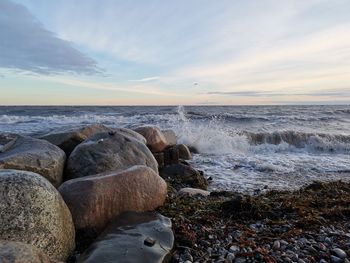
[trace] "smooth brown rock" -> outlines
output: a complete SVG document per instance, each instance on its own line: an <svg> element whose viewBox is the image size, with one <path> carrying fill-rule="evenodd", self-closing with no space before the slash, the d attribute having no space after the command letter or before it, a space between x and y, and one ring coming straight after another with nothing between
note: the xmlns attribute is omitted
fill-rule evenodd
<svg viewBox="0 0 350 263"><path fill-rule="evenodd" d="M169 146L173 146L177 144L177 137L174 131L170 129L166 130L162 130L162 132L163 134L166 139L167 145Z"/></svg>
<svg viewBox="0 0 350 263"><path fill-rule="evenodd" d="M187 187L189 188L183 188L179 190L178 194L182 196L196 196L194 195L209 196L210 194L210 192L208 191L196 188L191 188Z"/></svg>
<svg viewBox="0 0 350 263"><path fill-rule="evenodd" d="M174 237L172 232L170 219L154 212L137 213L133 212L128 212L123 214L110 224L107 228L99 237L82 255L78 260L78 263L135 263L139 262L146 263L158 263L169 262L174 241Z"/></svg>
<svg viewBox="0 0 350 263"><path fill-rule="evenodd" d="M88 138L98 133L111 131L112 129L105 126L101 124L92 124L94 125L82 126L78 127L64 128L60 130L51 132L51 133L42 136L39 138L46 140L55 145L59 147L66 153L67 157L71 154L75 147Z"/></svg>
<svg viewBox="0 0 350 263"><path fill-rule="evenodd" d="M13 169L29 171L37 173L48 179L56 188L62 183L62 177L66 155L61 149L47 141L24 136L9 134L2 134L0 137L1 145L3 145L0 150L0 169Z"/></svg>
<svg viewBox="0 0 350 263"><path fill-rule="evenodd" d="M192 159L192 157L191 153L189 149L186 145L182 144L177 145L176 147L178 150L179 154L179 158L184 160L188 160Z"/></svg>
<svg viewBox="0 0 350 263"><path fill-rule="evenodd" d="M97 233L101 231L109 222L125 211L148 211L153 210L163 204L165 200L167 192L167 183L150 168L146 166L135 166L126 170L117 172L111 172L70 180L63 183L59 189L72 214L76 229L90 231Z"/></svg>
<svg viewBox="0 0 350 263"><path fill-rule="evenodd" d="M189 187L198 188L205 190L207 189L208 183L206 179L203 174L190 166L181 163L177 164L170 165L163 167L160 171L160 175L171 185L176 189L180 189L185 187Z"/></svg>
<svg viewBox="0 0 350 263"><path fill-rule="evenodd" d="M158 174L158 166L157 162L152 154L145 144L140 141L127 136L123 133L117 131L113 132L101 133L96 134L77 146L68 158L65 176L69 179L77 178L101 173L111 171L123 170L135 165L144 165L150 167Z"/></svg>
<svg viewBox="0 0 350 263"><path fill-rule="evenodd" d="M0 170L0 240L14 241L18 241L30 244L40 249L49 256L52 260L65 260L71 253L75 246L75 232L71 214L69 210L58 191L50 184L48 180L37 174L30 172L15 170Z"/></svg>
<svg viewBox="0 0 350 263"><path fill-rule="evenodd" d="M30 244L26 244L21 242L5 241L0 241L0 262L3 263L55 263L50 260L48 256L40 250Z"/></svg>
<svg viewBox="0 0 350 263"><path fill-rule="evenodd" d="M165 137L159 128L151 126L147 126L143 127L140 127L134 130L146 138L147 144L147 145L153 153L154 152L160 152L167 148L168 146L167 141Z"/></svg>

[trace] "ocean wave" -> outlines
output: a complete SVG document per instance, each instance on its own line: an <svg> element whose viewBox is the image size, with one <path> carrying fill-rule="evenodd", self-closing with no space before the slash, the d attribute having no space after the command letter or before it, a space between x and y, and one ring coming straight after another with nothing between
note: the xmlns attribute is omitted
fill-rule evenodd
<svg viewBox="0 0 350 263"><path fill-rule="evenodd" d="M173 120L172 127L178 135L180 142L184 143L196 148L200 153L213 154L244 154L248 152L275 152L298 151L339 153L346 152L350 152L350 135L318 133L310 133L291 130L286 131L264 132L256 132L240 131L232 129L232 126L224 126L222 121L217 119L213 119L207 122L195 122L190 119L188 119L183 107L178 107L178 116Z"/></svg>
<svg viewBox="0 0 350 263"><path fill-rule="evenodd" d="M337 134L315 133L308 133L290 130L288 131L278 131L270 133L262 133L242 132L242 135L245 135L251 145L271 144L275 145L279 145L283 143L293 146L297 148L305 148L309 150L316 151L339 152L350 152L350 136L348 135Z"/></svg>

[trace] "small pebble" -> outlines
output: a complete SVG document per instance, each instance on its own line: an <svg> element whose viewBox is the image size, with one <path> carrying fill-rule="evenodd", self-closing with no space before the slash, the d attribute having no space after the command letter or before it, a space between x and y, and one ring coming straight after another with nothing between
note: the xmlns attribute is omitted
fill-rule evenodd
<svg viewBox="0 0 350 263"><path fill-rule="evenodd" d="M331 250L333 251L332 252L338 257L342 259L346 258L347 256L346 252L339 248L335 248Z"/></svg>
<svg viewBox="0 0 350 263"><path fill-rule="evenodd" d="M273 247L274 250L279 250L281 245L280 244L280 243L277 239L275 242L274 240Z"/></svg>
<svg viewBox="0 0 350 263"><path fill-rule="evenodd" d="M340 258L332 255L331 258L331 262L334 263L342 263L343 261L344 260Z"/></svg>
<svg viewBox="0 0 350 263"><path fill-rule="evenodd" d="M156 241L153 239L149 237L147 237L144 241L144 243L145 245L150 247L154 246L154 245Z"/></svg>

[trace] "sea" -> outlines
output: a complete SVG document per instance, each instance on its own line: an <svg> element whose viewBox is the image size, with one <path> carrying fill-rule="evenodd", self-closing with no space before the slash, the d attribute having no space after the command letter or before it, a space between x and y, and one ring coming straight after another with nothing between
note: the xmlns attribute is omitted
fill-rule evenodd
<svg viewBox="0 0 350 263"><path fill-rule="evenodd" d="M98 123L113 127L124 127L132 129L144 125L155 125L163 129L172 129L176 132L179 142L194 147L198 151L190 162L194 167L204 171L205 175L210 179L210 190L232 190L242 192L251 193L267 189L287 190L296 189L314 181L324 181L337 180L350 181L350 105L324 106L54 106L0 106L0 132L6 132L37 136L58 130L64 127L70 127Z"/></svg>

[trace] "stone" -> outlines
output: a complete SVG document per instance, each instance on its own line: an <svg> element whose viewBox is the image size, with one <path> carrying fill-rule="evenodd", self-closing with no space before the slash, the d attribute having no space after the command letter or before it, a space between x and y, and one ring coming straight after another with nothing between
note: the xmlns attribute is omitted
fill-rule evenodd
<svg viewBox="0 0 350 263"><path fill-rule="evenodd" d="M45 253L35 247L31 245L20 242L6 241L0 241L0 262L5 263L53 263Z"/></svg>
<svg viewBox="0 0 350 263"><path fill-rule="evenodd" d="M163 151L164 157L164 165L178 164L179 162L179 152L177 148L173 146L174 147L170 147Z"/></svg>
<svg viewBox="0 0 350 263"><path fill-rule="evenodd" d="M67 181L60 186L59 190L66 203L71 211L76 229L82 232L89 232L93 235L99 234L106 226L112 220L125 211L135 211L140 212L153 210L163 204L165 200L167 192L167 185L165 181L150 168L146 166L135 166L126 170L115 172L109 172L101 174L74 179Z"/></svg>
<svg viewBox="0 0 350 263"><path fill-rule="evenodd" d="M171 165L163 167L165 168L160 169L160 175L176 189L178 190L185 187L199 188L205 190L207 189L208 183L204 176L198 171L190 166L182 164L175 164Z"/></svg>
<svg viewBox="0 0 350 263"><path fill-rule="evenodd" d="M331 257L331 262L334 263L342 263L343 261L344 260L340 258L332 255L331 255L330 259Z"/></svg>
<svg viewBox="0 0 350 263"><path fill-rule="evenodd" d="M332 253L336 255L338 257L342 259L346 258L347 256L346 252L339 248L334 248L333 250L332 248Z"/></svg>
<svg viewBox="0 0 350 263"><path fill-rule="evenodd" d="M168 262L171 257L171 251L174 241L174 237L171 228L171 223L170 219L154 212L137 213L133 212L128 212L123 214L110 224L102 234L98 238L81 256L78 260L78 263L95 263L99 262L108 263L113 263L117 261L119 263L129 263L133 262L154 263ZM147 239L154 241L153 246L144 243Z"/></svg>
<svg viewBox="0 0 350 263"><path fill-rule="evenodd" d="M158 166L157 162L152 154L145 144L122 133L117 131L114 133L98 133L83 142L76 147L69 157L67 163L66 171L65 175L70 179L99 174L105 172L123 170L135 165L145 165L153 169L158 175Z"/></svg>
<svg viewBox="0 0 350 263"><path fill-rule="evenodd" d="M153 153L153 155L155 158L158 164L158 167L161 168L165 166L164 153L165 152L161 152L157 153Z"/></svg>
<svg viewBox="0 0 350 263"><path fill-rule="evenodd" d="M15 170L0 170L0 240L14 241L18 241L30 244L40 249L45 253L53 260L65 260L75 248L75 231L71 214L68 208L59 193L52 184L40 175L31 172Z"/></svg>
<svg viewBox="0 0 350 263"><path fill-rule="evenodd" d="M196 188L183 188L179 190L178 194L181 196L193 196L197 195L204 196L209 196L210 194L210 192L208 191Z"/></svg>
<svg viewBox="0 0 350 263"><path fill-rule="evenodd" d="M42 136L39 138L46 140L55 145L59 147L66 153L67 157L71 154L75 147L88 138L98 133L111 131L112 129L105 126L101 124L93 124L93 125L74 127L69 127L61 128L60 130L56 130Z"/></svg>
<svg viewBox="0 0 350 263"><path fill-rule="evenodd" d="M113 128L113 132L114 131L124 134L123 135L131 137L140 141L145 144L148 142L146 141L145 137L138 133L130 129L122 128Z"/></svg>
<svg viewBox="0 0 350 263"><path fill-rule="evenodd" d="M134 130L138 133L145 137L147 142L147 146L149 147L152 152L161 152L166 149L169 145L167 144L167 140L163 133L161 132L159 128L151 126L143 126L145 127L140 127Z"/></svg>
<svg viewBox="0 0 350 263"><path fill-rule="evenodd" d="M281 247L280 241L276 240L277 241L274 241L272 248L275 250L279 250Z"/></svg>
<svg viewBox="0 0 350 263"><path fill-rule="evenodd" d="M0 169L12 169L29 171L40 174L52 183L56 188L60 185L62 181L63 172L66 156L64 152L58 147L44 140L42 140L25 136L10 134L2 134L0 137L0 144L3 145L0 152Z"/></svg>
<svg viewBox="0 0 350 263"><path fill-rule="evenodd" d="M167 145L170 146L175 146L177 143L177 137L174 131L170 129L166 130L162 130L162 132L164 136L166 139Z"/></svg>
<svg viewBox="0 0 350 263"><path fill-rule="evenodd" d="M182 144L180 144L176 146L178 150L179 154L179 158L184 160L188 160L192 159L192 157L191 153L189 149L186 145Z"/></svg>

